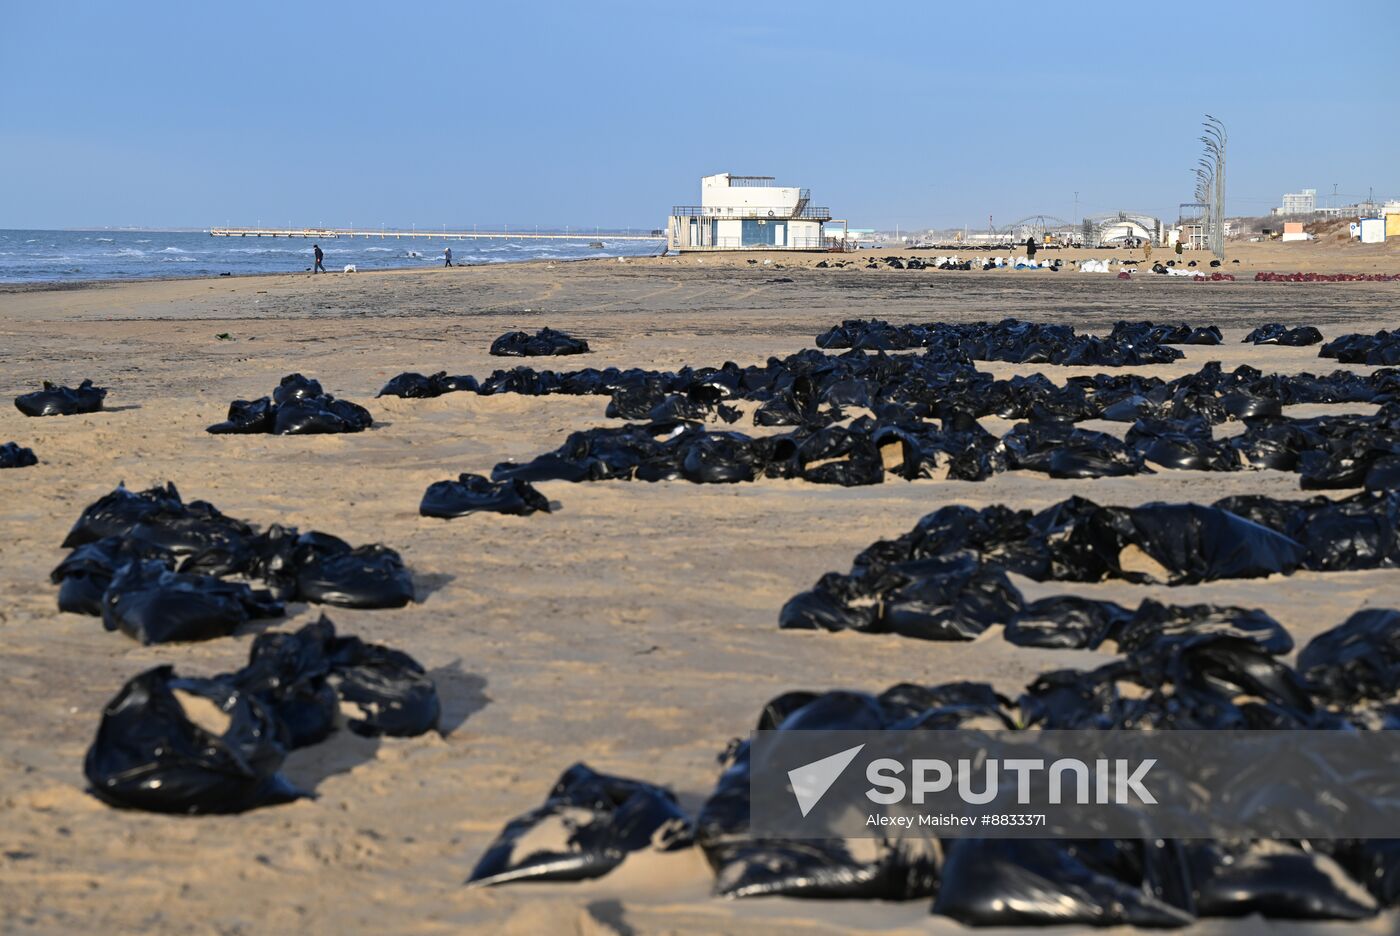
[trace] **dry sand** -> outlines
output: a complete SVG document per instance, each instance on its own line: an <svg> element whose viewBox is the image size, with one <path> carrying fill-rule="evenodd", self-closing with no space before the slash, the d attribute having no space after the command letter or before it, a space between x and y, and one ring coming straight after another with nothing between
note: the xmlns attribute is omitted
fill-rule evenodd
<svg viewBox="0 0 1400 936"><path fill-rule="evenodd" d="M716 753L750 727L765 700L790 688L878 690L898 681L987 680L1011 694L1045 668L1096 664L1098 654L1017 649L993 631L973 643L923 643L897 637L780 632L775 622L781 603L878 537L897 534L944 503L1044 505L1078 492L1105 503L1214 498L1241 492L1296 496L1296 474L1169 472L1089 483L1015 472L983 483L897 481L851 490L784 481L725 486L612 482L540 486L563 510L550 516L424 520L415 509L428 483L555 448L569 431L604 424L605 398L453 395L426 401L372 398L386 379L405 369L482 374L511 362L487 356L488 342L506 329L554 326L588 339L597 353L554 363L659 367L758 361L811 346L814 334L845 317L961 321L1013 315L1093 327L1124 317L1220 324L1228 343L1146 371L1174 376L1213 360L1287 372L1332 369L1311 350L1239 345L1246 328L1272 320L1316 324L1327 334L1394 326L1400 284L1210 284L1082 274L811 271L812 256L751 268L740 257L518 265L407 273L267 277L0 291L0 439L34 447L41 465L0 475L0 932L794 932L954 930L919 901L901 905L708 898L710 876L696 853L635 862L595 884L467 890L460 883L505 820L535 806L571 762L667 784L693 809L714 785ZM421 603L396 611L327 610L342 630L408 650L434 672L444 703L446 736L372 742L347 735L291 758L286 772L320 798L233 817L177 818L108 809L84 793L81 762L103 705L134 672L164 661L194 675L240 666L255 630L210 643L142 648L90 618L57 613L48 573L64 554L58 545L81 509L124 479L132 487L173 480L185 494L257 523L285 522L398 548L414 571ZM1302 642L1363 606L1400 605L1397 574L1377 571L1214 583L1189 589L1020 583L1031 597L1072 589L1134 604L1141 598L1235 603L1267 609ZM261 396L294 369L320 379L329 391L370 406L377 426L360 436L207 436L231 399ZM107 413L26 420L7 401L46 378L74 384L86 376L111 389ZM1242 268L1338 270L1370 261L1314 245L1308 262L1278 263L1265 246ZM321 611L296 604L281 628L302 625ZM1336 932L1392 931L1392 917ZM980 364L999 375L1033 369ZM1082 370L1041 368L1058 380Z"/></svg>

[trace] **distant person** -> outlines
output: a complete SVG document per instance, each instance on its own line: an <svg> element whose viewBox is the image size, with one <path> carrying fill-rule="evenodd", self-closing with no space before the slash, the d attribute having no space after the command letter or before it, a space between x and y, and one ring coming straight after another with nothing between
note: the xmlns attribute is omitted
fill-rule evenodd
<svg viewBox="0 0 1400 936"><path fill-rule="evenodd" d="M450 246L444 249L445 267L453 267L452 258L452 251Z"/></svg>
<svg viewBox="0 0 1400 936"><path fill-rule="evenodd" d="M324 254L321 248L317 244L313 244L314 264L313 273L319 273L326 272L323 263Z"/></svg>
<svg viewBox="0 0 1400 936"><path fill-rule="evenodd" d="M1175 245L1175 253L1178 257L1182 256L1183 252L1183 239L1178 239Z"/></svg>
<svg viewBox="0 0 1400 936"><path fill-rule="evenodd" d="M1026 246L1027 259L1034 260L1038 248L1033 236L1027 239Z"/></svg>
<svg viewBox="0 0 1400 936"><path fill-rule="evenodd" d="M1144 262L1147 262L1151 260L1152 246L1150 239L1143 239Z"/></svg>

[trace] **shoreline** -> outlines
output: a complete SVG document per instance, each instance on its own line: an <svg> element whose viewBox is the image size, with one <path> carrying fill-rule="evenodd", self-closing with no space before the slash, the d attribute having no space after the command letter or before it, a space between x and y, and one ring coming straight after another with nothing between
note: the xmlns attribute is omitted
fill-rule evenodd
<svg viewBox="0 0 1400 936"><path fill-rule="evenodd" d="M333 278L430 275L451 270L474 270L562 265L623 264L740 268L753 265L767 270L813 268L820 261L848 263L847 267L821 271L828 274L857 273L909 277L1049 276L1099 278L1113 274L1090 274L1068 269L1062 271L1001 269L972 271L864 269L867 262L893 256L928 261L937 256L951 255L938 250L889 247L843 252L810 251L749 251L652 254L570 258L541 257L493 262L373 269L347 274L338 269L315 275L304 270L188 276L162 276L61 281L0 282L0 296L39 292L69 291L127 285L139 286L161 283L201 283L234 280L242 282L290 277L329 276ZM1255 272L1372 273L1400 273L1400 240L1378 245L1268 242L1231 244L1225 265L1209 268L1210 254L1199 251L1177 256L1169 250L1154 248L1151 261L1144 261L1140 249L1106 248L1056 248L1044 250L1039 256L1078 261L1093 259L1135 264L1139 269L1134 279L1178 279L1189 284L1188 277L1167 278L1149 273L1151 262L1178 260L1178 267L1196 259L1199 273L1246 273L1251 281ZM985 257L1019 255L978 249L959 256L976 261Z"/></svg>

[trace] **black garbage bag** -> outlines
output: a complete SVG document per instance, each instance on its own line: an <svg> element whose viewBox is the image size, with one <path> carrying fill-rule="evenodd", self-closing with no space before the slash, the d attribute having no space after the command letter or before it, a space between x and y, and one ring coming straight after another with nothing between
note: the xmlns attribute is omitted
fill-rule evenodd
<svg viewBox="0 0 1400 936"><path fill-rule="evenodd" d="M173 572L160 560L135 560L118 568L102 597L102 617L106 630L119 630L147 645L167 642L205 640L230 634L251 619L282 616L283 606L266 591L255 591L245 584L226 581L209 576Z"/></svg>
<svg viewBox="0 0 1400 936"><path fill-rule="evenodd" d="M862 899L905 900L931 896L937 888L936 847L928 838L877 838L869 840L820 839L802 840L754 840L717 843L706 848L706 856L715 872L714 895L724 897L784 896L807 899Z"/></svg>
<svg viewBox="0 0 1400 936"><path fill-rule="evenodd" d="M1271 616L1262 610L1201 604L1185 606L1167 605L1146 598L1128 620L1123 621L1113 636L1120 652L1130 652L1147 648L1165 636L1207 634L1218 634L1256 643L1265 653L1281 655L1291 652L1294 645L1291 635Z"/></svg>
<svg viewBox="0 0 1400 936"><path fill-rule="evenodd" d="M356 608L399 608L414 600L412 578L397 552L378 543L354 547L334 536L313 531L299 536L290 542L290 561L282 560L280 574L268 579L286 589L289 580L295 583L295 597L300 600Z"/></svg>
<svg viewBox="0 0 1400 936"><path fill-rule="evenodd" d="M1239 456L1226 440L1215 441L1210 425L1198 417L1188 419L1164 421L1145 419L1137 421L1125 434L1125 444L1144 460L1160 466L1179 470L1232 471L1241 468Z"/></svg>
<svg viewBox="0 0 1400 936"><path fill-rule="evenodd" d="M347 715L347 727L361 736L416 736L438 728L440 704L435 685L414 658L388 647L366 644L354 636L337 637L334 625L326 616L293 632L264 633L254 640L247 666L222 678L263 701L286 726L290 747L297 748L318 742L334 731L339 714Z"/></svg>
<svg viewBox="0 0 1400 936"><path fill-rule="evenodd" d="M490 354L494 356L544 356L567 355L586 353L590 350L588 344L585 340L574 338L565 333L545 327L532 336L523 331L511 332L502 335L493 341L490 347Z"/></svg>
<svg viewBox="0 0 1400 936"><path fill-rule="evenodd" d="M248 562L250 541L257 535L253 528L242 521L224 515L208 503L195 500L179 511L161 511L149 514L129 529L123 538L165 548L184 559L179 571L218 575L241 571Z"/></svg>
<svg viewBox="0 0 1400 936"><path fill-rule="evenodd" d="M448 376L444 370L428 376L413 372L405 372L391 379L378 393L377 397L392 396L407 398L432 398L454 392L478 392L479 384L474 376Z"/></svg>
<svg viewBox="0 0 1400 936"><path fill-rule="evenodd" d="M800 593L787 601L779 613L779 627L785 629L824 630L833 631L844 630L871 631L875 629L879 610L878 603L868 591L858 591L851 587L854 583L852 578L835 573L826 573L811 591Z"/></svg>
<svg viewBox="0 0 1400 936"><path fill-rule="evenodd" d="M668 851L691 844L690 823L669 791L643 782L602 774L579 762L564 771L543 805L509 822L479 860L467 883L478 887L521 881L577 881L602 877L620 865L631 853L648 849Z"/></svg>
<svg viewBox="0 0 1400 936"><path fill-rule="evenodd" d="M1197 904L1196 911L1202 917L1236 917L1258 914L1269 918L1326 920L1358 920L1372 918L1379 910L1375 898L1361 885L1349 878L1333 857L1286 842L1264 840L1246 843L1190 842L1186 847Z"/></svg>
<svg viewBox="0 0 1400 936"><path fill-rule="evenodd" d="M932 912L972 926L1010 926L1045 925L1175 927L1193 922L1193 902L1180 845L1172 841L1130 840L960 839L950 842Z"/></svg>
<svg viewBox="0 0 1400 936"><path fill-rule="evenodd" d="M1290 346L1307 346L1319 343L1323 340L1322 334L1314 326L1299 326L1291 328L1281 323L1270 323L1254 329L1245 336L1242 343L1264 344Z"/></svg>
<svg viewBox="0 0 1400 936"><path fill-rule="evenodd" d="M1400 498L1392 494L1380 495L1363 492L1352 497L1335 501L1320 497L1302 501L1282 501L1267 497L1249 496L1222 499L1216 506L1237 512L1299 541L1307 550L1306 568L1318 571L1358 570L1394 565L1400 558Z"/></svg>
<svg viewBox="0 0 1400 936"><path fill-rule="evenodd" d="M1348 705L1364 700L1388 701L1400 693L1400 611L1389 609L1365 609L1352 615L1342 624L1315 637L1298 654L1297 668L1315 695L1335 704Z"/></svg>
<svg viewBox="0 0 1400 936"><path fill-rule="evenodd" d="M100 411L103 407L103 401L108 391L104 388L94 386L91 380L83 380L79 387L73 388L53 384L47 381L43 381L43 389L16 397L15 406L24 415L34 417L83 414Z"/></svg>
<svg viewBox="0 0 1400 936"><path fill-rule="evenodd" d="M84 771L95 796L111 805L167 813L235 813L259 806L286 802L307 795L295 789L277 773L285 757L282 725L260 700L223 680L177 678L170 666L160 666L133 677L104 708L97 735L86 755Z"/></svg>
<svg viewBox="0 0 1400 936"><path fill-rule="evenodd" d="M1167 571L1167 584L1177 585L1231 578L1256 578L1278 573L1289 574L1305 562L1308 553L1301 544L1290 538L1224 510L1197 504L1173 504L1151 503L1127 512L1126 538Z"/></svg>
<svg viewBox="0 0 1400 936"><path fill-rule="evenodd" d="M1319 351L1319 358L1335 358L1339 363L1393 366L1400 364L1400 329L1393 331L1381 330L1372 335L1354 333L1341 336L1323 345Z"/></svg>
<svg viewBox="0 0 1400 936"><path fill-rule="evenodd" d="M1381 907L1392 908L1400 901L1400 839L1367 839L1338 842L1332 850L1332 857L1343 866L1351 877L1366 887Z"/></svg>
<svg viewBox="0 0 1400 936"><path fill-rule="evenodd" d="M696 838L715 874L714 894L727 897L780 896L820 899L874 899L903 900L929 896L937 889L937 845L925 837L852 841L838 839L816 840L755 839L749 836L750 742L740 740L725 754L722 776L697 817ZM836 691L815 696L805 693L790 693L773 700L764 709L758 727L782 730L878 730L890 721L879 700L866 694Z"/></svg>
<svg viewBox="0 0 1400 936"><path fill-rule="evenodd" d="M761 474L766 464L763 448L748 436L737 432L707 432L688 439L683 445L680 466L681 476L694 483L734 483L751 481Z"/></svg>
<svg viewBox="0 0 1400 936"><path fill-rule="evenodd" d="M494 482L480 475L461 473L456 481L448 480L436 482L427 488L420 504L420 515L448 519L485 511L514 515L527 516L538 511L550 512L551 508L548 499L537 491L529 482L518 479Z"/></svg>
<svg viewBox="0 0 1400 936"><path fill-rule="evenodd" d="M1022 610L1023 602L1021 594L1000 569L983 567L971 553L917 560L891 567L886 575L899 583L886 590L876 629L928 640L971 640L992 624L1005 622Z"/></svg>
<svg viewBox="0 0 1400 936"><path fill-rule="evenodd" d="M251 401L236 400L231 403L226 421L208 427L206 431L215 434L247 434L254 433L299 434L347 433L364 431L374 423L371 414L363 406L326 394L317 380L295 373L283 377L271 396Z"/></svg>
<svg viewBox="0 0 1400 936"><path fill-rule="evenodd" d="M244 434L267 433L273 431L275 408L270 397L262 397L254 401L234 400L229 406L227 418L224 422L209 426L206 431L213 434Z"/></svg>
<svg viewBox="0 0 1400 936"><path fill-rule="evenodd" d="M1002 440L1011 469L1038 471L1059 478L1087 478L1133 475L1142 471L1142 456L1127 449L1121 441L1108 434L1076 428L1072 423L1061 421L1018 423Z"/></svg>
<svg viewBox="0 0 1400 936"><path fill-rule="evenodd" d="M363 431L372 425L372 416L365 408L349 401L336 399L328 396L294 398L277 406L271 430L275 434L289 435L302 434L351 433Z"/></svg>
<svg viewBox="0 0 1400 936"><path fill-rule="evenodd" d="M128 563L146 560L158 560L167 568L173 568L177 559L173 552L161 546L138 540L113 536L77 547L51 572L50 579L55 584L59 584L58 606L61 611L98 616L103 614L102 598L117 570Z"/></svg>
<svg viewBox="0 0 1400 936"><path fill-rule="evenodd" d="M330 652L335 638L334 625L324 616L294 632L270 632L258 635L250 648L248 664L237 672L222 677L240 690L261 700L284 726L288 749L302 748L323 740L335 730L339 700L335 690L328 681L331 670Z"/></svg>
<svg viewBox="0 0 1400 936"><path fill-rule="evenodd" d="M122 485L85 508L61 545L65 548L71 548L112 536L124 536L145 517L160 513L175 515L184 513L185 506L172 482L163 486L155 486L145 491L133 493Z"/></svg>
<svg viewBox="0 0 1400 936"><path fill-rule="evenodd" d="M1237 390L1221 396L1220 401L1228 417L1232 419L1245 420L1282 417L1282 403L1279 399L1262 396L1257 396L1250 392L1242 390Z"/></svg>
<svg viewBox="0 0 1400 936"><path fill-rule="evenodd" d="M329 681L339 696L343 711L348 707L358 711L358 716L348 717L347 725L353 733L369 737L382 735L404 737L417 736L439 727L440 704L435 685L418 662L403 652L376 644L366 644L355 636L334 639L328 650L331 667Z"/></svg>
<svg viewBox="0 0 1400 936"><path fill-rule="evenodd" d="M1369 465L1362 483L1368 491L1383 492L1400 490L1400 455L1381 456Z"/></svg>
<svg viewBox="0 0 1400 936"><path fill-rule="evenodd" d="M8 442L0 445L0 469L27 467L37 464L37 459L32 449L24 447L14 442Z"/></svg>
<svg viewBox="0 0 1400 936"><path fill-rule="evenodd" d="M299 373L294 373L282 377L277 388L273 390L273 400L278 406L294 401L322 397L326 395L320 383Z"/></svg>
<svg viewBox="0 0 1400 936"><path fill-rule="evenodd" d="M1019 646L1088 649L1096 649L1108 638L1115 637L1122 625L1132 617L1132 612L1115 603L1072 595L1061 595L1046 598L1027 604L1007 622L1003 635L1010 642Z"/></svg>

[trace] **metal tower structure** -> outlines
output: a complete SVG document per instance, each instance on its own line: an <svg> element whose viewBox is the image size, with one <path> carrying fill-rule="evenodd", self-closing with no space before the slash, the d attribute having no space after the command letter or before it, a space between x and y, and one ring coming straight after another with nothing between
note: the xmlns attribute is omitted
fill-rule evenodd
<svg viewBox="0 0 1400 936"><path fill-rule="evenodd" d="M1205 207L1207 245L1217 259L1225 261L1224 217L1226 154L1228 135L1222 122L1207 113L1203 126L1205 133L1199 138L1205 145L1205 152L1198 160L1198 164L1194 171L1197 178L1195 201Z"/></svg>

